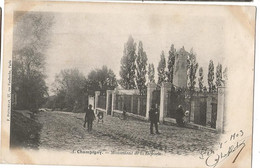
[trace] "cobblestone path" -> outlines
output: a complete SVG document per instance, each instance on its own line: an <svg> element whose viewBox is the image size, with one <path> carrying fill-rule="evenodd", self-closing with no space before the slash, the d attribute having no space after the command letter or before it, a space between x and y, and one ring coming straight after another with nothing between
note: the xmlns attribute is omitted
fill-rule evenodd
<svg viewBox="0 0 260 168"><path fill-rule="evenodd" d="M106 116L104 118L104 123L98 123L94 121L93 126L93 130L90 134L83 126L84 113L52 112L43 112L39 114L38 119L43 125L43 127L40 136L40 148L49 148L61 150L69 150L71 151L75 149L93 150L110 151L148 151L159 152L162 154L169 154L188 155L199 154L202 148L206 147L211 148L215 145L218 139L219 135L211 132L186 128L182 128L174 126L160 125L159 126L160 135L149 135L149 123L147 122L129 119L127 120L122 120L116 117Z"/></svg>

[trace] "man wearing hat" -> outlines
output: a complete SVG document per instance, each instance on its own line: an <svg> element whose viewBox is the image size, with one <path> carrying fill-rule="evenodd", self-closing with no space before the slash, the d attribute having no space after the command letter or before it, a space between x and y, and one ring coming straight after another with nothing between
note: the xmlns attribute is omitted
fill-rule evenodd
<svg viewBox="0 0 260 168"><path fill-rule="evenodd" d="M92 109L92 105L89 105L89 107L86 111L84 125L84 129L86 126L86 121L88 124L88 131L91 131L92 130L93 120L95 119L95 115L93 110Z"/></svg>
<svg viewBox="0 0 260 168"><path fill-rule="evenodd" d="M155 125L156 133L156 134L160 134L158 130L159 114L158 110L155 106L154 103L151 107L150 111L149 112L150 128L150 134L153 134L153 125Z"/></svg>

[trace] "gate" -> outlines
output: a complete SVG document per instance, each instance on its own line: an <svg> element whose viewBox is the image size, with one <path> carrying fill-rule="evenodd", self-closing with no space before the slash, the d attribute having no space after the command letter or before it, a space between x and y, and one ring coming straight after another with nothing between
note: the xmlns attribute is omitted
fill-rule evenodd
<svg viewBox="0 0 260 168"><path fill-rule="evenodd" d="M212 106L212 110L211 113L212 111L211 120L211 128L216 128L217 113L217 97L215 98L213 97L211 105Z"/></svg>
<svg viewBox="0 0 260 168"><path fill-rule="evenodd" d="M161 94L160 90L154 90L152 93L152 105L155 104L153 105L157 104L159 107L160 103L160 92Z"/></svg>
<svg viewBox="0 0 260 168"><path fill-rule="evenodd" d="M102 109L106 109L106 95L100 95L98 98L98 100L97 107Z"/></svg>
<svg viewBox="0 0 260 168"><path fill-rule="evenodd" d="M108 109L107 114L110 115L111 115L112 107L112 94L110 94L108 98Z"/></svg>
<svg viewBox="0 0 260 168"><path fill-rule="evenodd" d="M139 95L140 103L140 108L139 106L140 110L140 114L141 116L145 116L146 114L146 109L147 95L141 95L140 97Z"/></svg>
<svg viewBox="0 0 260 168"><path fill-rule="evenodd" d="M206 126L207 122L206 123L207 117L207 97L201 96L194 96L192 101L194 101L194 108L192 109L194 113L194 123L199 125Z"/></svg>
<svg viewBox="0 0 260 168"><path fill-rule="evenodd" d="M201 102L200 103L200 117L199 124L205 126L206 126L206 116L207 106L207 102L205 101Z"/></svg>
<svg viewBox="0 0 260 168"><path fill-rule="evenodd" d="M176 118L176 111L179 105L182 105L184 110L187 110L188 107L187 104L185 97L185 91L178 90L172 89L172 90L168 92L167 107L167 111L166 116L172 118Z"/></svg>

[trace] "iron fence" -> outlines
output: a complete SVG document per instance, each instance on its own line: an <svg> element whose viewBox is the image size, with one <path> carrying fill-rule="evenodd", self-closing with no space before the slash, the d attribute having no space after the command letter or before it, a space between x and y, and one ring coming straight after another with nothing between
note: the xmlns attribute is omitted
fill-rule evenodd
<svg viewBox="0 0 260 168"><path fill-rule="evenodd" d="M116 95L115 97L115 101L114 106L115 110L123 111L125 108L126 112L138 115L145 116L146 114L146 102L147 96L145 95Z"/></svg>
<svg viewBox="0 0 260 168"><path fill-rule="evenodd" d="M98 97L98 101L97 106L99 108L106 109L106 95L102 95Z"/></svg>

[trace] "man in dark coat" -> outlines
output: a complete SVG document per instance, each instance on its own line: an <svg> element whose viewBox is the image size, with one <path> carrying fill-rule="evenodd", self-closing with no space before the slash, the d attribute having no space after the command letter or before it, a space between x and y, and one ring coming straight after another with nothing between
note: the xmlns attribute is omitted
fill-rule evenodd
<svg viewBox="0 0 260 168"><path fill-rule="evenodd" d="M92 105L89 105L89 107L86 111L84 125L85 128L86 126L86 121L88 124L88 131L91 131L92 130L93 120L95 119L95 115L93 110L92 109Z"/></svg>
<svg viewBox="0 0 260 168"><path fill-rule="evenodd" d="M159 114L158 110L155 106L154 103L151 107L150 111L149 112L150 128L150 134L153 134L153 125L155 125L156 133L156 134L160 134L158 130Z"/></svg>
<svg viewBox="0 0 260 168"><path fill-rule="evenodd" d="M176 119L178 126L183 127L184 125L183 119L184 115L184 111L182 105L179 105L176 111Z"/></svg>

